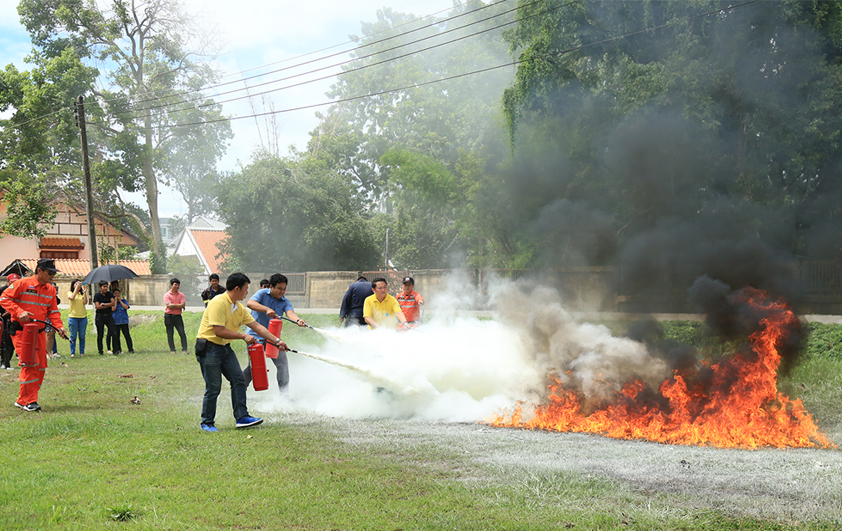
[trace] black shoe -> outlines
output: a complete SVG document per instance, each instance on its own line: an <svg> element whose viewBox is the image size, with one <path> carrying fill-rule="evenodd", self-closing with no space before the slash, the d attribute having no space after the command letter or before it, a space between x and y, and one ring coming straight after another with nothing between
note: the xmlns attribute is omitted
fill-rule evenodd
<svg viewBox="0 0 842 531"><path fill-rule="evenodd" d="M120 354L121 354L122 351L116 351L112 353L114 354L112 355L116 356Z"/></svg>
<svg viewBox="0 0 842 531"><path fill-rule="evenodd" d="M99 352L99 355L102 356L104 355L103 352Z"/></svg>
<svg viewBox="0 0 842 531"><path fill-rule="evenodd" d="M128 352L129 354L133 354L136 353L132 350L129 350Z"/></svg>

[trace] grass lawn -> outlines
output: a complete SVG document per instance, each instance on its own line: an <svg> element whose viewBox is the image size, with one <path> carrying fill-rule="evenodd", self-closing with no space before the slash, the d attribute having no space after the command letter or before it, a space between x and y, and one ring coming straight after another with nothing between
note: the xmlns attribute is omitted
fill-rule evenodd
<svg viewBox="0 0 842 531"><path fill-rule="evenodd" d="M291 422L267 416L265 425L247 430L233 430L228 389L219 396L218 434L203 433L198 427L203 383L194 355L169 354L161 315L129 312L144 323L132 327L135 355L99 356L89 325L87 355L70 360L67 342L59 340L61 359L51 359L39 400L45 411L25 414L12 406L18 392L17 371L1 371L0 387L0 529L268 529L357 530L440 529L470 530L509 529L796 529L784 523L733 517L714 507L696 506L681 496L637 491L608 478L579 474L561 474L539 488L498 478L470 457L446 445L409 444L376 451L337 436L336 421L314 417ZM798 389L817 420L838 423L840 406L839 377L842 361L834 358L809 359L783 385ZM191 350L200 314L184 315ZM334 323L334 316L304 315L315 327ZM313 332L285 326L284 339L293 343L297 334ZM835 371L836 391L822 382L830 371ZM817 523L815 529L836 529L831 523ZM357 421L344 421L345 430L353 430Z"/></svg>

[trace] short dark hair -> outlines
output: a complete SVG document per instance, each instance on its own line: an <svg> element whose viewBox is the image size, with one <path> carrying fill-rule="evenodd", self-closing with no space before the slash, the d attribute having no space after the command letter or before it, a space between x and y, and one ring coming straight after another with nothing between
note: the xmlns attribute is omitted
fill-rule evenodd
<svg viewBox="0 0 842 531"><path fill-rule="evenodd" d="M388 283L386 279L382 277L377 277L379 278L376 278L371 282L373 290L375 288L377 283L381 281L385 282L383 283L387 285L388 285Z"/></svg>
<svg viewBox="0 0 842 531"><path fill-rule="evenodd" d="M103 280L99 282L99 286L101 287L104 286L108 286L109 284L109 282L105 280Z"/></svg>
<svg viewBox="0 0 842 531"><path fill-rule="evenodd" d="M113 292L119 292L123 293L122 292L119 286L115 287L112 291Z"/></svg>
<svg viewBox="0 0 842 531"><path fill-rule="evenodd" d="M176 284L176 283L180 285L181 283L181 281L177 278L172 278L170 281L170 285Z"/></svg>
<svg viewBox="0 0 842 531"><path fill-rule="evenodd" d="M357 278L357 281L367 281L367 278L365 276L361 275Z"/></svg>
<svg viewBox="0 0 842 531"><path fill-rule="evenodd" d="M276 274L271 275L269 281L269 285L273 287L281 283L288 284L288 280L286 276L277 272Z"/></svg>
<svg viewBox="0 0 842 531"><path fill-rule="evenodd" d="M75 288L76 284L82 282L82 280L80 279L75 279L71 282L70 287L70 291L73 291Z"/></svg>
<svg viewBox="0 0 842 531"><path fill-rule="evenodd" d="M226 290L230 291L243 286L248 283L250 283L250 279L244 273L240 272L237 272L230 274L226 281Z"/></svg>
<svg viewBox="0 0 842 531"><path fill-rule="evenodd" d="M209 276L209 280L219 280L219 275L215 273L214 273Z"/></svg>
<svg viewBox="0 0 842 531"><path fill-rule="evenodd" d="M259 284L261 288L264 287L269 286L270 283L268 279L264 279L260 280Z"/></svg>

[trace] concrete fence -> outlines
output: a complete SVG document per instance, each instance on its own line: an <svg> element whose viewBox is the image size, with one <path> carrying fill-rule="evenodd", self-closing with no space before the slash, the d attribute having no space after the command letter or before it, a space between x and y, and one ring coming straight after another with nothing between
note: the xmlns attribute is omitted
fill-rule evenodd
<svg viewBox="0 0 842 531"><path fill-rule="evenodd" d="M524 280L545 284L558 290L567 309L576 312L687 313L697 310L688 306L686 289L677 288L652 294L638 289L623 280L622 269L613 267L571 267L540 271L530 270L479 270L475 269L443 270L368 271L362 272L370 281L377 277L387 278L390 293L395 294L401 290L401 279L406 276L414 277L416 290L429 299L439 293L457 293L461 300L473 300L473 310L486 310L495 285L505 279ZM798 297L792 301L797 312L813 314L842 314L842 264L804 263L793 270L802 288ZM349 284L353 283L361 273L354 271L320 271L310 272L283 273L289 278L287 296L296 309L338 309ZM120 282L124 295L133 306L163 307L162 297L169 288L170 275L150 275ZM208 286L206 277L179 277L189 307L202 307L200 292ZM251 294L257 291L260 279L269 278L271 273L249 272ZM58 276L59 296L65 304L70 280ZM98 292L98 287L92 285L91 294Z"/></svg>

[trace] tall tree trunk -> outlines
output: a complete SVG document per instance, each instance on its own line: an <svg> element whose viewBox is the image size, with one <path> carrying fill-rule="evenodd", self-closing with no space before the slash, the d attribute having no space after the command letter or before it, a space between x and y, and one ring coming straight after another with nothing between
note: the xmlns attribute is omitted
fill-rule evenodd
<svg viewBox="0 0 842 531"><path fill-rule="evenodd" d="M157 182L154 170L153 161L153 148L151 118L150 109L146 109L144 117L144 125L145 143L147 148L142 167L142 171L144 176L146 187L146 195L152 229L152 236L153 252L159 257L165 258L166 252L162 240L158 210L158 195Z"/></svg>

